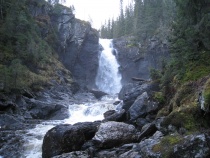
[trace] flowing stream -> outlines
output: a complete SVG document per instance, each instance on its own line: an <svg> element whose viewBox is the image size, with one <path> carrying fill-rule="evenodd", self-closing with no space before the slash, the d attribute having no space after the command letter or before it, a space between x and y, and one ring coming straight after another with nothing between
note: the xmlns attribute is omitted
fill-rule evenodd
<svg viewBox="0 0 210 158"><path fill-rule="evenodd" d="M118 72L118 68L119 66L115 57L112 52L113 52L112 41L107 39L100 39L100 43L104 50L100 53L99 67L97 76L96 80L96 84L100 90L112 95L108 96L108 95L104 97L99 101L94 100L80 104L75 104L69 105L69 111L70 117L64 120L51 121L47 121L37 125L34 129L28 130L25 137L25 144L24 146L25 150L23 154L22 158L41 158L42 156L41 150L43 138L47 131L57 125L65 123L72 124L79 122L83 122L99 120L103 120L103 113L109 110L117 109L113 104L117 98L115 94L119 92L121 88L120 79L121 81L121 76Z"/></svg>

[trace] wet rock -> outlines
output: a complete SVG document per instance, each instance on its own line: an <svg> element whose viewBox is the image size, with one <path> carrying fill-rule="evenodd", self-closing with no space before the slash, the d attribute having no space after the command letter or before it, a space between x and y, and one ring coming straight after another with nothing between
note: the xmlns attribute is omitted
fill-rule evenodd
<svg viewBox="0 0 210 158"><path fill-rule="evenodd" d="M175 157L180 157L189 158L193 157L200 158L209 157L210 155L210 150L209 143L210 139L209 135L201 134L197 134L199 135L191 135L187 136L184 138L184 142L174 146L173 155Z"/></svg>
<svg viewBox="0 0 210 158"><path fill-rule="evenodd" d="M59 125L53 128L47 132L45 136L43 141L42 152L42 157L45 158L53 157L54 156L73 151L77 151L81 149L82 145L87 141L93 138L97 130L98 125L99 127L100 122L85 122L83 123L79 123L72 125L64 124L66 125Z"/></svg>
<svg viewBox="0 0 210 158"><path fill-rule="evenodd" d="M17 132L18 131L14 132L13 130L7 130L5 131L0 128L0 155L4 158L20 158L24 150L23 147L24 142L23 139L22 134Z"/></svg>
<svg viewBox="0 0 210 158"><path fill-rule="evenodd" d="M0 114L0 130L19 130L24 128L25 126L22 121L24 121L20 119L11 115L5 114Z"/></svg>
<svg viewBox="0 0 210 158"><path fill-rule="evenodd" d="M142 158L142 157L138 152L130 150L131 151L128 151L120 155L119 158Z"/></svg>
<svg viewBox="0 0 210 158"><path fill-rule="evenodd" d="M154 145L158 144L163 136L163 134L159 131L157 131L153 136L149 138L144 140L139 143L132 144L132 147L126 151L125 150L121 150L123 151L118 153L120 154L115 154L117 155L116 158L149 158L147 157L156 158L160 158L161 156L161 154L159 153L154 153L153 150L152 151Z"/></svg>
<svg viewBox="0 0 210 158"><path fill-rule="evenodd" d="M104 96L108 94L107 93L97 90L93 89L88 90L95 95L94 96L98 99L100 99Z"/></svg>
<svg viewBox="0 0 210 158"><path fill-rule="evenodd" d="M145 92L148 87L148 84L141 84L143 85L139 85L132 88L124 95L123 100L123 104L122 108L126 110L127 111L135 101L137 97L143 93L144 92Z"/></svg>
<svg viewBox="0 0 210 158"><path fill-rule="evenodd" d="M123 144L136 142L138 139L138 134L136 128L132 125L127 124L119 122L109 121L111 122L102 123L99 127L99 128L94 137L93 140L96 140L100 142L100 147L103 148L110 148L118 146Z"/></svg>
<svg viewBox="0 0 210 158"><path fill-rule="evenodd" d="M136 126L137 124L138 129L140 129L145 125L149 123L147 119L143 118L138 118L136 121Z"/></svg>
<svg viewBox="0 0 210 158"><path fill-rule="evenodd" d="M157 111L159 108L158 104L155 102L149 100L149 96L148 96L147 92L145 92L141 94L135 101L129 109L130 116L130 120L134 120L138 118L139 117L144 117L150 113L152 113L157 112Z"/></svg>
<svg viewBox="0 0 210 158"><path fill-rule="evenodd" d="M119 101L115 101L113 104L113 105L117 105L121 103L121 101L117 100Z"/></svg>
<svg viewBox="0 0 210 158"><path fill-rule="evenodd" d="M139 84L130 83L123 85L123 86L120 91L118 95L118 97L120 100L124 100L125 99L125 95L130 92L130 91L138 86L139 86Z"/></svg>
<svg viewBox="0 0 210 158"><path fill-rule="evenodd" d="M134 146L133 149L134 151L138 152L141 156L143 158L149 157L156 158L160 158L161 156L161 154L159 153L154 153L153 150L152 151L154 145L158 144L163 136L163 135L160 131L156 131L158 132L155 132L153 136L140 142L139 144Z"/></svg>
<svg viewBox="0 0 210 158"><path fill-rule="evenodd" d="M87 151L77 151L73 152L67 153L61 155L52 157L53 158L89 158L90 156Z"/></svg>
<svg viewBox="0 0 210 158"><path fill-rule="evenodd" d="M142 127L141 133L139 137L139 140L141 140L146 137L146 138L153 135L157 130L157 129L154 123L148 123L150 124L146 124L146 125Z"/></svg>
<svg viewBox="0 0 210 158"><path fill-rule="evenodd" d="M105 119L110 116L116 113L116 111L114 110L111 110L107 111L103 114Z"/></svg>
<svg viewBox="0 0 210 158"><path fill-rule="evenodd" d="M168 131L167 127L163 127L162 125L165 119L165 117L159 117L161 118L157 118L154 122L157 129L163 133L166 134L168 133Z"/></svg>
<svg viewBox="0 0 210 158"><path fill-rule="evenodd" d="M68 107L63 105L59 104L50 103L33 99L28 102L27 110L28 108L29 112L33 119L57 119L55 120L63 119L67 118L69 116Z"/></svg>
<svg viewBox="0 0 210 158"><path fill-rule="evenodd" d="M147 105L149 97L147 93L148 92L145 92L141 94L135 101L129 109L130 117L131 120L134 120L138 118L139 117L145 117L147 113Z"/></svg>
<svg viewBox="0 0 210 158"><path fill-rule="evenodd" d="M102 150L96 153L95 156L98 158L119 158L120 155L125 153L130 150L131 150L134 144L126 144L117 148L108 149L104 150Z"/></svg>
<svg viewBox="0 0 210 158"><path fill-rule="evenodd" d="M126 121L127 117L126 119L126 113L124 109L123 109L119 111L111 110L104 113L104 119L105 117L104 121L112 121L121 122Z"/></svg>

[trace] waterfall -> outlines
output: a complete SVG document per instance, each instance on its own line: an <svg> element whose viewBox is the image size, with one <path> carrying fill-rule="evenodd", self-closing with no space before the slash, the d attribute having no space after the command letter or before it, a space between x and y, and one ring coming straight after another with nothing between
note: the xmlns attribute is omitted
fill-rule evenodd
<svg viewBox="0 0 210 158"><path fill-rule="evenodd" d="M117 62L116 58L113 54L114 49L112 45L112 40L106 39L100 39L100 43L103 48L103 50L100 55L98 73L96 79L96 84L98 87L98 89L107 93L112 94L111 96L105 96L100 100L89 99L88 95L83 95L87 97L89 101L81 103L77 103L69 105L69 109L70 117L64 120L60 120L48 121L39 124L33 129L28 130L24 138L25 143L24 144L25 151L23 152L23 156L20 158L41 158L41 149L43 138L46 132L50 129L59 124L67 123L70 124L74 124L78 122L82 122L100 120L104 119L103 113L109 110L113 110L118 108L112 104L117 100L117 95L113 95L120 91L121 87L121 76L118 71L119 65ZM50 102L50 98L49 99Z"/></svg>
<svg viewBox="0 0 210 158"><path fill-rule="evenodd" d="M96 85L98 88L100 90L109 94L115 94L119 92L122 86L121 83L121 78L122 78L118 70L119 66L119 65L116 59L116 56L113 54L114 50L112 43L112 40L108 39L99 39L99 43L102 45L103 49L101 53L100 52L99 65L98 72L96 78Z"/></svg>

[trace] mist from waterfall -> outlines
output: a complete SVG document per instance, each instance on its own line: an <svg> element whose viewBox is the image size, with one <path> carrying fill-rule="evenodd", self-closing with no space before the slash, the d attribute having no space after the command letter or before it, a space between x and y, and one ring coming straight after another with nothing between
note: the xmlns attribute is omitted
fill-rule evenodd
<svg viewBox="0 0 210 158"><path fill-rule="evenodd" d="M120 73L119 72L119 65L117 61L116 56L112 53L117 51L113 48L112 41L111 39L99 39L99 42L103 48L103 49L100 54L99 61L99 65L98 72L96 78L96 85L98 88L100 90L109 94L115 94L119 92L122 86L121 83L121 79L122 77Z"/></svg>

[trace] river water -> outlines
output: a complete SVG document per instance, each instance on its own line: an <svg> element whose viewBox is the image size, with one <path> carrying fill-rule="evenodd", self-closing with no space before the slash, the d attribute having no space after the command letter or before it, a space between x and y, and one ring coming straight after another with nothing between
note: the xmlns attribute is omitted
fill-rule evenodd
<svg viewBox="0 0 210 158"><path fill-rule="evenodd" d="M103 113L109 110L115 110L117 107L112 104L117 100L116 94L120 91L122 86L120 82L121 80L121 76L118 71L119 65L113 53L114 48L112 46L112 40L106 39L100 39L100 43L104 50L100 53L99 62L99 66L98 73L96 79L96 84L99 90L103 91L111 95L104 96L102 99L97 101L95 100L79 104L73 104L69 105L69 111L70 117L64 120L47 121L37 125L34 129L28 130L24 138L25 143L24 146L24 152L22 158L41 158L42 156L41 150L43 138L47 131L57 125L66 123L70 124L74 124L78 122L83 122L99 120L103 120Z"/></svg>

